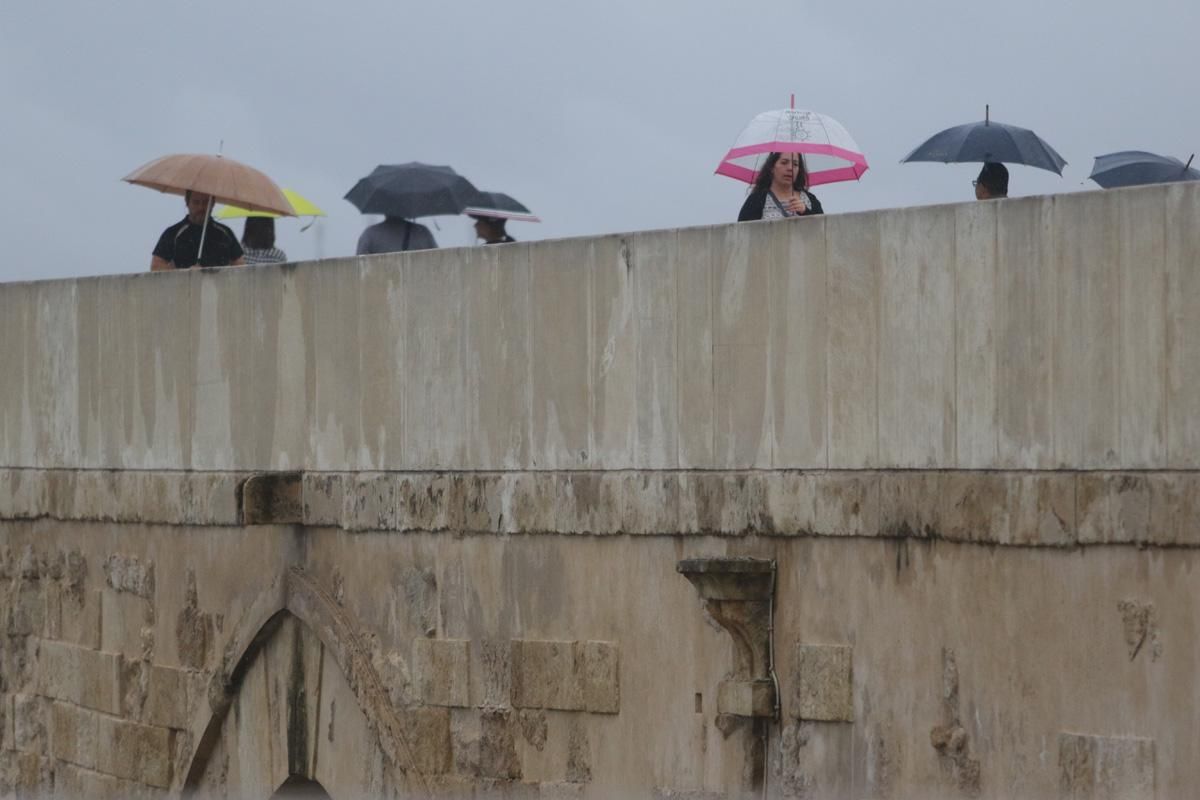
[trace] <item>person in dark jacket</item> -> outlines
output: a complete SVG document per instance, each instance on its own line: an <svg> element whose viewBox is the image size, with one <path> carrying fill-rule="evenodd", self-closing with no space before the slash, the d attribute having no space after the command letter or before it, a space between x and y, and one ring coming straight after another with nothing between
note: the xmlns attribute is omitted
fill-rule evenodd
<svg viewBox="0 0 1200 800"><path fill-rule="evenodd" d="M802 155L798 153L781 153L773 152L768 155L759 171L754 185L740 211L738 221L777 219L823 213L821 203L808 189L808 174Z"/></svg>

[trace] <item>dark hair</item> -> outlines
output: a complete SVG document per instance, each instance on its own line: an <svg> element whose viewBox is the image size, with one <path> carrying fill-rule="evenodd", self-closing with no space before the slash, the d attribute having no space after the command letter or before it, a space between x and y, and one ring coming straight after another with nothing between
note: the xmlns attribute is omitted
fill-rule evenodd
<svg viewBox="0 0 1200 800"><path fill-rule="evenodd" d="M1008 192L1009 175L1007 169L1002 163L994 162L987 162L983 166L977 179L978 183L984 186L990 196L995 197L1006 197Z"/></svg>
<svg viewBox="0 0 1200 800"><path fill-rule="evenodd" d="M245 221L242 243L246 248L255 249L269 249L275 246L275 236L274 219L269 217L247 217Z"/></svg>
<svg viewBox="0 0 1200 800"><path fill-rule="evenodd" d="M782 154L778 152L772 152L767 156L758 172L754 185L754 191L765 191L770 188L773 178L773 170ZM806 190L808 186L808 177L807 168L802 154L794 153L798 158L799 167L797 171L793 186L794 190Z"/></svg>

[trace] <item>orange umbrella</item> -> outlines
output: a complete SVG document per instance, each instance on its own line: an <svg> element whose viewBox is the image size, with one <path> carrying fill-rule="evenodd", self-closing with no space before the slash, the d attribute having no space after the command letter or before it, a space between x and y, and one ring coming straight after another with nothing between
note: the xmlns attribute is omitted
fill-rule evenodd
<svg viewBox="0 0 1200 800"><path fill-rule="evenodd" d="M253 211L271 212L287 216L295 216L292 206L280 188L265 173L234 160L220 156L201 154L176 154L159 158L144 165L122 179L127 182L169 193L182 195L189 191L209 195L216 201Z"/></svg>
<svg viewBox="0 0 1200 800"><path fill-rule="evenodd" d="M231 159L216 155L198 154L176 154L161 157L142 166L122 179L127 182L169 193L183 195L190 191L210 196L209 213L215 201L254 211L265 211L287 216L296 216L292 206L280 188L266 175L258 170ZM206 214L199 247L202 253L208 218Z"/></svg>

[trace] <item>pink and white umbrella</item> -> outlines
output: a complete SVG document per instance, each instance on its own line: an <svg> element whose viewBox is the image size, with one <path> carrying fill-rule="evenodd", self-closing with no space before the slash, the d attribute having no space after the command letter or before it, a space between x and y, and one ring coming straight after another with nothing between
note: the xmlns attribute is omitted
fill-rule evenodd
<svg viewBox="0 0 1200 800"><path fill-rule="evenodd" d="M792 152L805 154L810 186L859 179L868 168L866 158L845 128L838 122L825 114L793 107L760 113L747 125L716 169L715 173L753 184L762 158L770 152Z"/></svg>

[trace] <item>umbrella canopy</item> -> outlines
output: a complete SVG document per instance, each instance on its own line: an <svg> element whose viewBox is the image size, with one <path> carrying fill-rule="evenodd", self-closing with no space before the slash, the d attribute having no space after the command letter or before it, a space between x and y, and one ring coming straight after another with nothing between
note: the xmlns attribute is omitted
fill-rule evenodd
<svg viewBox="0 0 1200 800"><path fill-rule="evenodd" d="M167 193L182 195L189 191L210 195L214 201L242 207L250 210L271 212L286 216L295 216L293 209L283 192L269 177L260 171L234 160L220 156L203 154L177 154L166 156L147 163L121 180Z"/></svg>
<svg viewBox="0 0 1200 800"><path fill-rule="evenodd" d="M1104 188L1115 188L1138 185L1184 181L1200 180L1200 171L1190 167L1191 157L1186 164L1175 158L1142 151L1121 151L1096 157L1094 166L1089 178Z"/></svg>
<svg viewBox="0 0 1200 800"><path fill-rule="evenodd" d="M282 190L291 207L295 216L307 216L311 217L326 216L325 212L310 201L291 189ZM274 212L255 211L233 205L226 205L215 215L219 219L231 219L253 217L262 217L275 218L282 215Z"/></svg>
<svg viewBox="0 0 1200 800"><path fill-rule="evenodd" d="M991 162L1026 165L1051 171L1060 175L1067 162L1047 143L1030 130L990 121L990 116L985 109L985 120L953 127L935 134L912 151L901 162L914 162L919 161L948 163Z"/></svg>
<svg viewBox="0 0 1200 800"><path fill-rule="evenodd" d="M367 176L359 180L344 197L363 213L410 219L415 217L459 214L479 193L471 183L448 166L429 165L418 162L396 165L379 165Z"/></svg>
<svg viewBox="0 0 1200 800"><path fill-rule="evenodd" d="M858 179L868 168L866 158L845 128L832 118L819 112L793 108L763 112L752 119L739 135L733 146L722 159L714 172L752 184L757 176L759 162L764 155L774 152L803 153L811 186Z"/></svg>
<svg viewBox="0 0 1200 800"><path fill-rule="evenodd" d="M480 217L532 222L542 221L525 206L507 194L496 192L481 191L471 200L471 204L463 210L464 214Z"/></svg>

